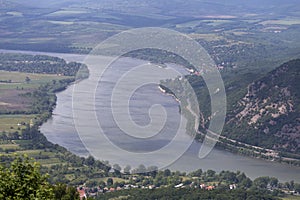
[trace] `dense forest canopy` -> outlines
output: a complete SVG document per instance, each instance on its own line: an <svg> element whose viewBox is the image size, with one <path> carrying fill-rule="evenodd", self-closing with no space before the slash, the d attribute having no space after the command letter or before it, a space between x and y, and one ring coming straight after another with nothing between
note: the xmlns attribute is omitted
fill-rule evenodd
<svg viewBox="0 0 300 200"><path fill-rule="evenodd" d="M14 54L0 53L0 70L13 71L32 73L56 74L67 76L75 76L79 69L84 67L87 68L83 64L72 62L67 63L65 60L57 57L48 56L44 55L38 55Z"/></svg>

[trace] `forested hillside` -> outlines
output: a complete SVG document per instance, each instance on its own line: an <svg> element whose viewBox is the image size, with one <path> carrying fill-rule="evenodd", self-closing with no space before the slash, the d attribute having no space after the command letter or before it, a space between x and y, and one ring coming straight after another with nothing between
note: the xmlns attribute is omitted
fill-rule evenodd
<svg viewBox="0 0 300 200"><path fill-rule="evenodd" d="M284 64L267 74L262 78L250 84L247 90L247 94L241 99L233 105L233 109L228 115L227 121L225 128L224 134L229 137L246 143L285 152L289 152L299 154L300 152L300 102L299 98L300 94L300 86L299 82L300 78L300 60L296 59L288 62Z"/></svg>

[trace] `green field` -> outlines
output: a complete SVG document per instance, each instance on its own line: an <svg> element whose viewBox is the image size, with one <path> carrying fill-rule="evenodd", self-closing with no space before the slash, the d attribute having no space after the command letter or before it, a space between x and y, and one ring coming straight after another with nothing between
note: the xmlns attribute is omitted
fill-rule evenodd
<svg viewBox="0 0 300 200"><path fill-rule="evenodd" d="M288 196L282 199L285 200L300 200L300 196L288 195L290 196Z"/></svg>
<svg viewBox="0 0 300 200"><path fill-rule="evenodd" d="M58 165L60 169L66 165L70 166L70 160L65 160L65 156L72 156L72 154L63 149L56 148L45 139L34 125L36 125L47 120L51 112L55 105L55 100L54 91L64 89L73 80L74 76L63 76L55 74L45 74L49 68L45 68L45 71L41 71L41 73L32 73L4 71L0 70L0 92L1 96L0 103L0 156L7 158L14 157L17 155L27 155L31 158L33 158L42 165L44 169L57 168ZM66 171L63 173L67 180L71 181L75 179L78 180L86 181L86 177L83 175L75 178L72 171ZM71 69L62 62L61 65L54 66L57 67ZM85 168L85 166L77 167L78 169ZM16 59L18 55L12 58ZM1 62L2 65L7 63Z"/></svg>
<svg viewBox="0 0 300 200"><path fill-rule="evenodd" d="M12 112L13 111L24 111L29 110L32 102L32 100L21 95L36 90L42 85L47 84L53 84L53 82L65 79L71 77L65 76L56 75L48 74L39 74L18 72L0 71L0 92L1 96L0 105L0 111ZM21 145L27 145L33 142L30 140L2 140L0 144L0 149L6 152L6 155L17 153L18 154L27 154L28 156L36 158L40 163L46 166L50 166L54 164L58 164L63 163L56 157L55 153L49 152L45 152L42 150L24 150ZM40 115L36 114L0 114L0 136L4 134L19 133L28 126L31 126L39 119ZM29 78L29 80L25 81Z"/></svg>
<svg viewBox="0 0 300 200"><path fill-rule="evenodd" d="M6 81L11 80L11 84L5 83L0 84L0 89L6 85L17 84L24 84L27 82L25 81L26 77L29 77L30 79L29 86L33 87L32 86L37 84L41 84L49 82L53 80L61 80L69 77L64 76L48 74L38 74L28 73L16 72L12 72L4 71L0 70L0 80L2 81Z"/></svg>
<svg viewBox="0 0 300 200"><path fill-rule="evenodd" d="M267 25L285 25L287 26L300 24L300 19L296 18L295 19L289 18L285 18L287 19L271 20L267 20L260 23L260 24Z"/></svg>
<svg viewBox="0 0 300 200"><path fill-rule="evenodd" d="M19 145L17 144L1 144L0 147L1 148L4 150L9 149L15 149L15 150L19 149Z"/></svg>
<svg viewBox="0 0 300 200"><path fill-rule="evenodd" d="M36 89L42 85L49 83L53 83L53 81L57 81L65 79L71 77L65 76L56 75L48 74L40 74L26 73L16 72L0 71L0 92L1 96L0 103L0 111L7 113L11 111L25 111L30 109L31 103L31 99L23 96L23 95ZM14 122L9 119L2 119L2 123L0 120L0 132L9 129L12 124L15 129L15 124L18 124L19 116ZM6 121L9 120L10 122Z"/></svg>
<svg viewBox="0 0 300 200"><path fill-rule="evenodd" d="M0 115L0 134L4 131L7 133L12 132L16 132L14 131L21 132L19 131L26 127L25 125L27 124L28 125L33 124L35 119L36 119L37 115Z"/></svg>
<svg viewBox="0 0 300 200"><path fill-rule="evenodd" d="M0 71L0 81L0 93L4 91L2 90L13 89L22 89L20 88L27 89L34 89L38 88L41 84L51 83L53 79L54 80L62 80L67 78L69 77L64 76L48 74L34 74L30 73L14 72ZM25 81L27 76L30 80L28 83ZM9 84L8 82L4 81L9 81Z"/></svg>
<svg viewBox="0 0 300 200"><path fill-rule="evenodd" d="M67 10L67 9L65 10L61 10L54 12L50 14L47 15L50 16L60 16L73 15L88 13L88 11L83 9L71 9Z"/></svg>
<svg viewBox="0 0 300 200"><path fill-rule="evenodd" d="M192 33L188 35L190 36L190 37L194 39L200 39L208 41L217 41L222 39L226 39L224 37L217 34L212 33L202 34Z"/></svg>
<svg viewBox="0 0 300 200"><path fill-rule="evenodd" d="M128 182L128 180L122 178L114 177L107 177L103 178L96 179L94 180L100 181L107 182L107 179L112 178L113 180L113 182Z"/></svg>

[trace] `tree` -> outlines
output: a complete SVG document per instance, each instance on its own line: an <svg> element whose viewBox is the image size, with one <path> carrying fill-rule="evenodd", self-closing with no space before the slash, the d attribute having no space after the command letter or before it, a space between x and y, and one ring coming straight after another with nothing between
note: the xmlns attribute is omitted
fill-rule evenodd
<svg viewBox="0 0 300 200"><path fill-rule="evenodd" d="M91 188L97 186L97 181L93 180L89 180L84 184L88 187Z"/></svg>
<svg viewBox="0 0 300 200"><path fill-rule="evenodd" d="M150 166L147 168L148 174L149 175L153 177L153 178L157 175L158 169L158 167L156 166Z"/></svg>
<svg viewBox="0 0 300 200"><path fill-rule="evenodd" d="M55 197L55 199L60 200L66 195L66 184L60 183L56 184L53 188Z"/></svg>
<svg viewBox="0 0 300 200"><path fill-rule="evenodd" d="M69 187L65 184L61 183L59 183L54 186L53 187L55 198L53 199L58 200L78 200L79 198L79 193L78 193L76 188L74 187Z"/></svg>
<svg viewBox="0 0 300 200"><path fill-rule="evenodd" d="M277 178L273 177L270 178L270 183L271 187L277 187L278 186L278 182L279 182Z"/></svg>
<svg viewBox="0 0 300 200"><path fill-rule="evenodd" d="M61 199L64 200L78 200L79 198L79 194L76 188L74 187L67 187L66 191L66 195Z"/></svg>
<svg viewBox="0 0 300 200"><path fill-rule="evenodd" d="M114 171L117 175L120 174L121 168L118 164L114 164L113 167Z"/></svg>
<svg viewBox="0 0 300 200"><path fill-rule="evenodd" d="M18 156L11 164L9 168L5 168L4 166L0 166L0 199L12 200L12 199L16 200L27 199L39 199L44 200L49 199L53 199L54 195L53 190L50 184L47 180L48 175L41 175L40 170L40 166L37 162L33 162L33 160L31 160L26 156Z"/></svg>
<svg viewBox="0 0 300 200"><path fill-rule="evenodd" d="M165 178L166 177L171 175L171 171L169 169L165 169L163 174Z"/></svg>
<svg viewBox="0 0 300 200"><path fill-rule="evenodd" d="M294 190L294 181L292 181L294 180L290 181L290 190Z"/></svg>
<svg viewBox="0 0 300 200"><path fill-rule="evenodd" d="M252 182L251 179L249 179L248 177L244 179L240 182L239 186L240 184L240 188L241 187L245 189L246 188L250 188L252 186Z"/></svg>
<svg viewBox="0 0 300 200"><path fill-rule="evenodd" d="M270 180L270 178L268 177L260 177L256 178L253 182L254 186L256 186L256 188L266 189L268 184Z"/></svg>
<svg viewBox="0 0 300 200"><path fill-rule="evenodd" d="M243 180L247 179L247 175L246 177L245 173L240 173L239 171L235 174L237 174L237 178L238 182L242 182Z"/></svg>
<svg viewBox="0 0 300 200"><path fill-rule="evenodd" d="M207 172L206 172L208 177L214 177L216 173L214 170L207 170Z"/></svg>
<svg viewBox="0 0 300 200"><path fill-rule="evenodd" d="M124 170L123 170L125 174L130 174L131 166L130 165L126 165L124 168Z"/></svg>
<svg viewBox="0 0 300 200"><path fill-rule="evenodd" d="M90 156L87 158L86 159L86 164L89 166L93 166L95 164L95 160L94 157Z"/></svg>
<svg viewBox="0 0 300 200"><path fill-rule="evenodd" d="M294 191L300 193L300 184L299 183L295 183L294 189L296 190Z"/></svg>
<svg viewBox="0 0 300 200"><path fill-rule="evenodd" d="M137 169L135 169L134 173L138 174L142 174L146 172L147 169L146 168L143 164L140 164Z"/></svg>
<svg viewBox="0 0 300 200"><path fill-rule="evenodd" d="M26 76L25 81L27 83L28 83L32 80L27 76Z"/></svg>
<svg viewBox="0 0 300 200"><path fill-rule="evenodd" d="M112 186L113 184L113 179L112 178L108 178L107 180L107 184L108 186Z"/></svg>
<svg viewBox="0 0 300 200"><path fill-rule="evenodd" d="M291 188L290 183L289 182L285 182L284 184L286 188L290 190Z"/></svg>
<svg viewBox="0 0 300 200"><path fill-rule="evenodd" d="M190 173L191 176L194 177L201 177L202 173L203 173L202 169L199 169L195 171Z"/></svg>

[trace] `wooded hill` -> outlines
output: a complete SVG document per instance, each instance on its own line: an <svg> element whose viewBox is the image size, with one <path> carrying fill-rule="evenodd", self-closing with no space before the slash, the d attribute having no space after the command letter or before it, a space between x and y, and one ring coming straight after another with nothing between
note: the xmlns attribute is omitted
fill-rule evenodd
<svg viewBox="0 0 300 200"><path fill-rule="evenodd" d="M300 151L300 102L299 98L300 94L300 86L299 82L300 78L300 59L296 59L288 62L275 69L267 74L262 78L248 85L246 94L232 106L233 108L228 115L224 133L228 137L250 144L285 152L291 152L299 155Z"/></svg>

